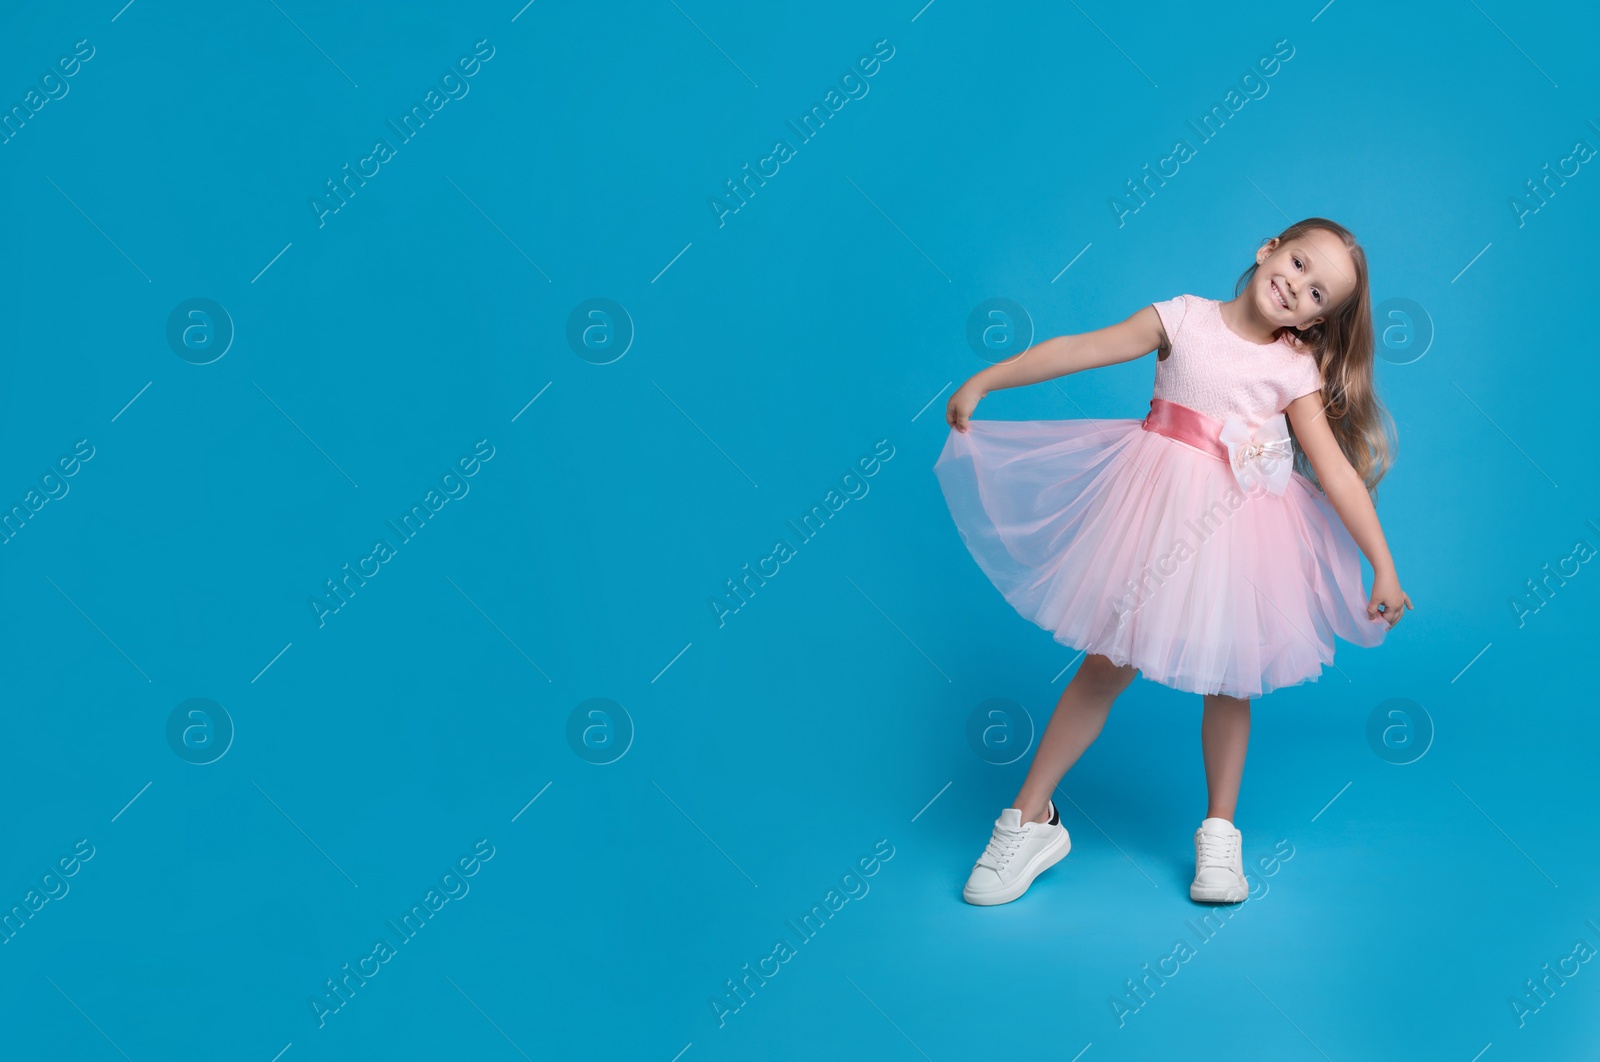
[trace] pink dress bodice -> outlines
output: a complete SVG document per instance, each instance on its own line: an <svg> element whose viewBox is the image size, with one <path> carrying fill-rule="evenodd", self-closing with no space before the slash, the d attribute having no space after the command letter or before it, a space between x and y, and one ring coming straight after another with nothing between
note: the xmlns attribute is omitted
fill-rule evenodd
<svg viewBox="0 0 1600 1062"><path fill-rule="evenodd" d="M1323 383L1313 354L1296 350L1283 339L1260 345L1234 334L1222 320L1219 301L1186 294L1153 305L1161 319L1171 344L1171 354L1157 362L1153 396L1181 404L1221 421L1233 413L1251 427L1260 425L1300 396L1320 389Z"/></svg>

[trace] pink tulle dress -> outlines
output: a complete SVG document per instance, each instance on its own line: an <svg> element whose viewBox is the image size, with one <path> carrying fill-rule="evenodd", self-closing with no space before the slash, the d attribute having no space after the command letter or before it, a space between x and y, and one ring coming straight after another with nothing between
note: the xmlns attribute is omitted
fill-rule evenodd
<svg viewBox="0 0 1600 1062"><path fill-rule="evenodd" d="M1389 627L1383 617L1367 618L1359 549L1324 495L1293 467L1284 408L1294 399L1322 387L1314 356L1282 340L1258 345L1229 330L1215 300L1183 295L1154 304L1170 340L1171 354L1157 362L1150 413L1140 419L969 420L966 433L951 430L934 468L960 536L980 567L1016 610L1068 646L1135 666L1150 680L1184 691L1254 698L1272 689L1316 680L1334 657L1334 635L1366 648L1380 644Z"/></svg>

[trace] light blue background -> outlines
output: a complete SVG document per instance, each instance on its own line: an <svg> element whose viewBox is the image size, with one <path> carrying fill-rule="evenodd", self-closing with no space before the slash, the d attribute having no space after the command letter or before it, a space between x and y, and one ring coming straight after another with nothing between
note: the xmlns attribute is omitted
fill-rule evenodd
<svg viewBox="0 0 1600 1062"><path fill-rule="evenodd" d="M9 509L81 438L95 454L0 552L6 673L0 908L16 906L81 838L95 853L0 949L5 1056L98 1059L604 1058L608 1059L1588 1059L1600 1038L1600 967L1586 965L1520 1025L1510 1001L1583 940L1599 949L1592 669L1598 576L1586 565L1520 625L1511 601L1600 529L1589 403L1597 177L1588 162L1520 225L1511 198L1600 130L1589 6L1307 4L1203 9L1192 5L734 4L197 4L115 0L0 16L0 100L16 103L81 39L95 54L0 150L7 336L0 498ZM1381 361L1377 382L1401 435L1378 509L1414 610L1376 651L1345 646L1320 681L1259 699L1238 819L1257 898L1221 911L1189 902L1193 831L1205 809L1197 697L1137 681L1060 790L1073 853L1010 906L968 907L959 889L1028 760L996 767L967 744L967 718L990 697L1014 700L1041 729L1078 658L1007 607L959 543L932 473L950 389L989 362L966 343L967 315L990 297L1021 303L1040 337L1098 329L1179 292L1226 299L1259 242L1307 214L1341 220L1368 249L1374 301L1413 299L1428 353ZM984 417L1143 416L1155 365L1147 359L986 398ZM482 439L495 456L322 627L308 603ZM494 57L322 227L308 204L480 40ZM310 1003L484 839L495 855L321 1027ZM721 627L710 603L884 439L894 456ZM168 315L189 298L214 299L237 331L223 358L196 366L167 344ZM1416 701L1437 731L1426 756L1397 766L1367 743L1368 716L1392 697ZM237 731L224 757L196 766L168 743L168 718L190 697L216 701ZM568 718L591 697L620 704L634 733L625 756L597 766L568 743ZM591 297L618 303L634 335L625 355L602 366L567 343L569 315ZM1294 55L1209 143L1188 128L1281 40ZM809 143L788 128L881 40L894 53ZM1121 226L1108 202L1181 136L1198 154ZM811 941L789 928L883 840L893 853ZM708 203L783 136L799 151L724 225ZM798 953L720 1025L709 1002L782 939ZM1186 936L1198 953L1120 1024L1110 1001ZM1210 911L1223 928L1202 945L1186 924Z"/></svg>

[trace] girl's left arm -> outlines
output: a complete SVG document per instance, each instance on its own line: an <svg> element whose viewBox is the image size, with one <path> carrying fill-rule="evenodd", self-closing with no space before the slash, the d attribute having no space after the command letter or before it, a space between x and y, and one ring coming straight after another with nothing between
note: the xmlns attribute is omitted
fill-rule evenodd
<svg viewBox="0 0 1600 1062"><path fill-rule="evenodd" d="M1410 598L1402 589L1372 501L1365 484L1342 452L1325 416L1321 390L1296 398L1284 410L1294 429L1295 435L1333 508L1374 569L1373 588L1367 611L1369 619L1383 618L1391 628L1398 623L1405 609L1414 609Z"/></svg>

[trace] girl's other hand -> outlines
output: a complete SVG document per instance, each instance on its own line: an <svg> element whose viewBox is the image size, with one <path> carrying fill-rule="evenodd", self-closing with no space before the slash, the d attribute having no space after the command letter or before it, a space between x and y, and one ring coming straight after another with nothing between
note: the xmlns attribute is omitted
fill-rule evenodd
<svg viewBox="0 0 1600 1062"><path fill-rule="evenodd" d="M964 433L967 429L969 418L984 394L969 380L953 394L947 405L947 423L953 428Z"/></svg>
<svg viewBox="0 0 1600 1062"><path fill-rule="evenodd" d="M1406 609L1414 609L1411 599L1401 588L1396 574L1391 570L1376 574L1367 611L1369 619L1383 618L1391 629L1400 621ZM1383 605L1382 612L1378 607Z"/></svg>

